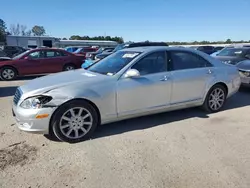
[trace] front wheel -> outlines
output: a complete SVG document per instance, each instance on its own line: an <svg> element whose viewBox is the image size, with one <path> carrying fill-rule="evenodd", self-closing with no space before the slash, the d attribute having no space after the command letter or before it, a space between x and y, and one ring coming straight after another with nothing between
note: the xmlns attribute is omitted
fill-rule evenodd
<svg viewBox="0 0 250 188"><path fill-rule="evenodd" d="M224 86L220 85L214 85L209 91L204 102L202 107L207 111L212 113L220 111L223 106L224 106L226 99L227 95L226 88Z"/></svg>
<svg viewBox="0 0 250 188"><path fill-rule="evenodd" d="M59 140L72 143L79 142L88 139L92 134L95 130L98 124L98 116L96 111L93 107L92 105L85 101L74 101L67 103L59 108L59 109L56 113L52 121L52 129L54 134Z"/></svg>
<svg viewBox="0 0 250 188"><path fill-rule="evenodd" d="M17 72L14 68L10 67L3 67L0 71L0 77L4 80L8 81L10 80L14 80L16 78L17 74Z"/></svg>

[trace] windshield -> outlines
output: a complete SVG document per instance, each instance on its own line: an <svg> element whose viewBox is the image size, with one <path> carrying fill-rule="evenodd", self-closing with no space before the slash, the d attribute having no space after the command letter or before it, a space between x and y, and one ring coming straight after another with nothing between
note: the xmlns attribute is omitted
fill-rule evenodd
<svg viewBox="0 0 250 188"><path fill-rule="evenodd" d="M101 60L95 64L91 66L88 70L94 72L111 76L116 74L118 72L128 64L136 57L141 53L139 52L119 51L115 53L114 53L107 57Z"/></svg>
<svg viewBox="0 0 250 188"><path fill-rule="evenodd" d="M112 51L115 52L121 50L124 48L125 44L121 44L117 45L115 49Z"/></svg>
<svg viewBox="0 0 250 188"><path fill-rule="evenodd" d="M102 53L104 49L103 48L99 48L96 52L98 53Z"/></svg>
<svg viewBox="0 0 250 188"><path fill-rule="evenodd" d="M227 48L223 49L223 50L219 52L217 56L243 56L241 55L245 53L245 49L239 48Z"/></svg>
<svg viewBox="0 0 250 188"><path fill-rule="evenodd" d="M85 50L83 48L79 48L75 51L73 52L76 53L83 52Z"/></svg>
<svg viewBox="0 0 250 188"><path fill-rule="evenodd" d="M12 59L16 60L14 59L19 59L20 58L29 52L31 51L29 50L27 51L26 51L12 58Z"/></svg>

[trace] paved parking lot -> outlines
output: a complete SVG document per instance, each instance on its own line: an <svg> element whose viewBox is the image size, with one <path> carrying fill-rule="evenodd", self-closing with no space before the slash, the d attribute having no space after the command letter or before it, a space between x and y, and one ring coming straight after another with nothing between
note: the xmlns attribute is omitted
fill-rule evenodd
<svg viewBox="0 0 250 188"><path fill-rule="evenodd" d="M0 81L0 183L0 187L16 188L21 187L46 187L60 188L64 187L113 188L123 187L132 188L208 188L250 188L250 182L250 90L246 89L238 93L229 100L223 111L215 114L207 114L199 109L189 109L133 119L111 124L100 126L92 140L74 144L70 144L58 142L42 135L27 134L18 130L11 115L11 103L16 87L26 82L29 78L16 81L8 82Z"/></svg>

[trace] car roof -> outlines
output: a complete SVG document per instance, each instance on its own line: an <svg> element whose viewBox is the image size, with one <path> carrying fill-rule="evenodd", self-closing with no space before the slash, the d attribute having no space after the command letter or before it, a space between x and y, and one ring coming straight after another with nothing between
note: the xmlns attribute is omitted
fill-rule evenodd
<svg viewBox="0 0 250 188"><path fill-rule="evenodd" d="M168 51L173 50L179 50L183 51L196 52L195 50L189 48L177 47L160 46L159 46L142 46L144 47L140 47L126 48L121 50L121 51L136 52L142 52L140 53L153 51L164 50Z"/></svg>

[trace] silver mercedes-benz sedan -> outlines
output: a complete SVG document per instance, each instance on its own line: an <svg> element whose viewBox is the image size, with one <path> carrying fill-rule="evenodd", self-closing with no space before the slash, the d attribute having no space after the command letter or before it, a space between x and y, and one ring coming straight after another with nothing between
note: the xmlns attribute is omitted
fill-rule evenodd
<svg viewBox="0 0 250 188"><path fill-rule="evenodd" d="M197 106L201 106L209 112L217 112L222 108L227 98L237 92L240 86L241 82L238 70L235 66L225 64L204 53L190 49L184 48L162 47L141 47L121 50L94 64L86 70L82 69L59 73L43 77L33 80L18 88L15 94L13 102L13 113L18 123L18 127L22 130L29 132L55 135L58 139L68 142L77 142L89 138L99 124L104 124L130 118L151 114L180 109Z"/></svg>

